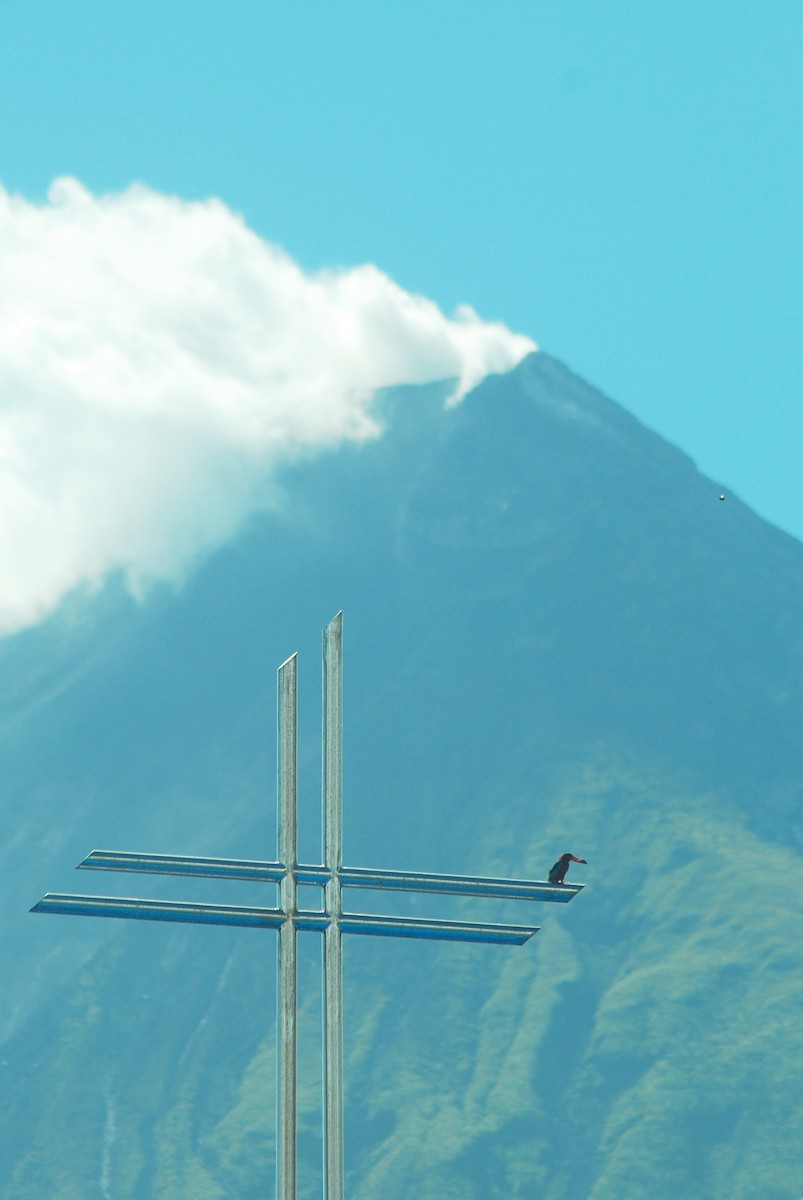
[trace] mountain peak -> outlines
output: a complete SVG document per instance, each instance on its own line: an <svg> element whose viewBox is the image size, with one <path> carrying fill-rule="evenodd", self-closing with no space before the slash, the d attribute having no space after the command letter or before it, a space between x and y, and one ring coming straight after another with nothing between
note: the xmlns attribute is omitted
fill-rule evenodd
<svg viewBox="0 0 803 1200"><path fill-rule="evenodd" d="M283 473L284 508L265 512L176 591L146 604L105 638L86 638L91 666L60 690L59 670L29 670L32 636L3 661L8 671L48 690L3 723L6 820L2 882L6 892L4 1011L13 1014L2 1053L9 1066L0 1147L0 1192L13 1200L88 1193L102 1160L117 1200L143 1200L173 1187L194 1197L246 1200L269 1192L274 1144L262 1097L272 1089L272 1029L264 1024L272 954L261 933L116 929L115 924L30 918L18 897L73 886L71 865L93 847L273 858L274 667L299 649L301 852L314 862L320 835L320 627L341 607L346 613L346 846L352 864L540 878L567 844L589 859L587 891L564 913L547 912L533 952L504 960L453 947L350 945L347 959L350 1187L357 1200L548 1194L558 1200L642 1200L646 1192L734 1200L784 1200L800 1179L787 1137L800 1104L799 920L803 728L802 548L707 481L686 456L541 351L448 407L446 386L394 389L378 399L382 436L289 466ZM317 956L303 964L301 990L315 1009ZM299 1144L307 1180L314 1179L314 1136ZM197 899L226 900L214 879L192 887ZM683 1146L683 1154L658 1155L656 1145Z"/></svg>

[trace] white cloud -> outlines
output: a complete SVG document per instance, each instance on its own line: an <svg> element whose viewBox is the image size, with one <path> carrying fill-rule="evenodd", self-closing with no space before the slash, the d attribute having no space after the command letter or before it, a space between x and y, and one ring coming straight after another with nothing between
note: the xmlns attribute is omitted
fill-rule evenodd
<svg viewBox="0 0 803 1200"><path fill-rule="evenodd" d="M254 508L268 502L272 467L293 453L378 436L370 403L377 388L455 377L457 401L487 373L511 369L535 344L462 308L449 320L430 300L407 293L374 266L306 274L280 249L263 241L220 201L189 203L137 186L119 194L95 197L73 179L59 179L41 206L0 190L0 634L38 621L78 584L98 585L110 571L124 570L133 589L154 579L177 580L204 554L227 539Z"/></svg>

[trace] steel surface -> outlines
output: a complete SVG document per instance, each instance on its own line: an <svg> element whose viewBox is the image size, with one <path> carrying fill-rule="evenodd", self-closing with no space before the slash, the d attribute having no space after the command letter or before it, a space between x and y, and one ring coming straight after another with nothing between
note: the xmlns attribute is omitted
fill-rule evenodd
<svg viewBox="0 0 803 1200"><path fill-rule="evenodd" d="M261 881L278 884L286 872L282 862L266 862L247 860L204 857L151 854L98 850L94 850L78 865L78 869L89 869L137 873L183 875Z"/></svg>
<svg viewBox="0 0 803 1200"><path fill-rule="evenodd" d="M525 944L541 927L419 919L343 913L340 920L340 926L343 932L348 933L440 940L517 945Z"/></svg>
<svg viewBox="0 0 803 1200"><path fill-rule="evenodd" d="M297 659L294 654L279 669L277 683L278 790L277 833L279 858L285 869L280 882L280 907L286 918L280 929L277 947L277 1200L296 1200L297 1098L297 893L295 871L297 860Z"/></svg>
<svg viewBox="0 0 803 1200"><path fill-rule="evenodd" d="M340 888L468 895L481 897L546 902L567 902L585 888L581 883L552 884L546 881L511 880L488 877L344 867L339 870ZM95 850L78 864L79 868L139 873L205 876L280 884L287 872L284 862L159 855ZM326 866L311 864L297 864L295 870L296 883L326 887L333 875Z"/></svg>
<svg viewBox="0 0 803 1200"><path fill-rule="evenodd" d="M342 886L375 890L391 890L424 893L444 893L519 900L564 902L570 900L584 885L556 885L546 882L498 879L494 878L379 870L343 867L340 874Z"/></svg>
<svg viewBox="0 0 803 1200"><path fill-rule="evenodd" d="M325 934L323 953L324 1029L323 1052L324 1200L343 1200L344 1186L343 1048L341 902L340 872L342 865L342 791L343 785L342 714L343 654L341 612L325 628L323 638L323 837L324 861L331 875L325 886L325 908L330 919Z"/></svg>
<svg viewBox="0 0 803 1200"><path fill-rule="evenodd" d="M85 915L186 923L238 925L247 927L280 929L291 924L299 930L325 934L334 923L329 913L310 910L298 910L292 923L282 909L129 898L49 893L30 910L36 913L56 915ZM341 933L371 934L453 941L466 941L507 944L523 944L541 927L454 921L442 921L357 913L341 913L337 923Z"/></svg>
<svg viewBox="0 0 803 1200"><path fill-rule="evenodd" d="M246 926L260 928L280 928L284 921L284 914L278 909L260 908L224 905L194 904L186 902L49 893L30 910L37 913L92 916L204 924Z"/></svg>

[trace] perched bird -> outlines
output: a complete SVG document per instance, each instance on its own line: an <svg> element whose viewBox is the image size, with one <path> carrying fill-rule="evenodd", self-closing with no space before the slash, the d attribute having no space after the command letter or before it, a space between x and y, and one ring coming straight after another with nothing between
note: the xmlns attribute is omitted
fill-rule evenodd
<svg viewBox="0 0 803 1200"><path fill-rule="evenodd" d="M548 878L549 882L555 884L563 884L570 862L588 864L584 858L579 858L570 853L566 852L561 855L550 870Z"/></svg>

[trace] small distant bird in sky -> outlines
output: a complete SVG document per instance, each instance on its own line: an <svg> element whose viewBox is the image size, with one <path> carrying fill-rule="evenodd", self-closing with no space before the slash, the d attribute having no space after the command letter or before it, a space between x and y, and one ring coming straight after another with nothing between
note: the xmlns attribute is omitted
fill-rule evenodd
<svg viewBox="0 0 803 1200"><path fill-rule="evenodd" d="M720 501L724 501L725 499L725 494L720 494L719 499Z"/></svg>
<svg viewBox="0 0 803 1200"><path fill-rule="evenodd" d="M579 863L587 865L587 861L583 858L579 858L568 852L561 855L550 870L548 878L550 883L559 884L563 884L568 869L571 862Z"/></svg>

